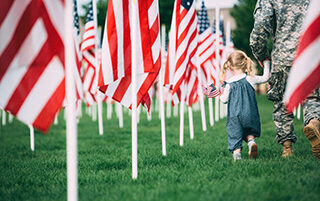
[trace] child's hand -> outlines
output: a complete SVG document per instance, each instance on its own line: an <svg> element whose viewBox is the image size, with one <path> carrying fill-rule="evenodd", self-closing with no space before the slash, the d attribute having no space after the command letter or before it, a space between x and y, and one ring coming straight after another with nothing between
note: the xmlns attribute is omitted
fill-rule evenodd
<svg viewBox="0 0 320 201"><path fill-rule="evenodd" d="M204 94L204 95L208 95L209 93L209 92L208 88L204 85L202 83L201 88L202 86L202 90Z"/></svg>
<svg viewBox="0 0 320 201"><path fill-rule="evenodd" d="M269 68L267 69L271 70L270 60L264 60L263 63L264 68Z"/></svg>

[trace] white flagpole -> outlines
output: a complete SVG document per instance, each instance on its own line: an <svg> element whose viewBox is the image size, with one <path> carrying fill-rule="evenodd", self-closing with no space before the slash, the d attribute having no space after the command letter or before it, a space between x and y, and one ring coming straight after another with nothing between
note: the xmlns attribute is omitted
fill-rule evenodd
<svg viewBox="0 0 320 201"><path fill-rule="evenodd" d="M132 89L131 93L132 99L132 177L133 179L137 179L138 174L137 153L137 100L136 85L137 79L136 75L137 61L137 52L136 54L137 49L136 45L137 33L137 27L138 29L137 22L137 17L138 13L136 9L137 9L136 0L132 0L132 22L131 37L132 44L131 42L132 48L132 67L131 71L132 75L131 85Z"/></svg>
<svg viewBox="0 0 320 201"><path fill-rule="evenodd" d="M174 117L177 117L178 115L178 105L176 105L172 108L174 109L173 113Z"/></svg>
<svg viewBox="0 0 320 201"><path fill-rule="evenodd" d="M123 128L123 118L122 105L121 104L117 102L116 105L117 103L116 107L117 107L119 122L119 127L122 128Z"/></svg>
<svg viewBox="0 0 320 201"><path fill-rule="evenodd" d="M58 123L58 112L55 116L54 123L54 125L57 125Z"/></svg>
<svg viewBox="0 0 320 201"><path fill-rule="evenodd" d="M164 70L165 64L166 63L162 62L159 78L160 84L159 88L160 98L160 105L161 123L161 127L162 145L162 152L163 156L166 156L166 141L165 124L164 105L163 89L164 79ZM162 56L163 59L165 56L165 25L162 25L161 32L162 30L162 36L161 40L162 44L161 50ZM164 61L164 59L161 60Z"/></svg>
<svg viewBox="0 0 320 201"><path fill-rule="evenodd" d="M184 82L183 80L180 86L181 92L180 110L180 146L183 146L184 130L184 105L185 93L185 89Z"/></svg>
<svg viewBox="0 0 320 201"><path fill-rule="evenodd" d="M5 110L2 110L2 124L3 126L6 125L6 114Z"/></svg>
<svg viewBox="0 0 320 201"><path fill-rule="evenodd" d="M202 90L201 88L200 90L201 85L202 85L200 73L200 65L198 60L199 56L199 52L197 50L196 55L197 53L196 61L197 69L197 73L199 84L197 88L197 90L199 97L200 106L201 112L202 126L202 130L205 131L207 130L206 123L205 113L204 102L204 96Z"/></svg>
<svg viewBox="0 0 320 201"><path fill-rule="evenodd" d="M103 135L103 126L102 111L102 101L100 97L97 97L98 107L98 118L99 130L99 134L102 135Z"/></svg>
<svg viewBox="0 0 320 201"><path fill-rule="evenodd" d="M300 120L301 114L301 105L299 104L297 108L297 119Z"/></svg>
<svg viewBox="0 0 320 201"><path fill-rule="evenodd" d="M194 133L193 118L192 111L192 107L188 106L189 121L189 125L190 139L194 139Z"/></svg>
<svg viewBox="0 0 320 201"><path fill-rule="evenodd" d="M166 105L166 115L169 119L171 116L171 95L172 94L168 93L168 97Z"/></svg>
<svg viewBox="0 0 320 201"><path fill-rule="evenodd" d="M30 130L30 146L32 151L36 150L35 149L34 140L34 129L32 125L28 125Z"/></svg>
<svg viewBox="0 0 320 201"><path fill-rule="evenodd" d="M74 57L73 52L73 27L73 15L72 2L71 0L67 0L65 4L65 10L66 8L64 23L65 21L65 58L66 80L66 96L67 102L66 109L67 113L66 130L67 145L66 149L67 153L67 189L68 201L78 201L78 193L77 156L77 130L75 108L75 103L76 99L75 92L75 84L73 74L73 59Z"/></svg>
<svg viewBox="0 0 320 201"><path fill-rule="evenodd" d="M150 106L150 110L151 111L147 112L147 120L150 121L152 120L152 111Z"/></svg>
<svg viewBox="0 0 320 201"><path fill-rule="evenodd" d="M219 19L220 13L220 9L218 4L216 4L216 25L216 31L215 35L216 39L216 50L215 48L216 58L216 78L217 88L219 87L219 83L220 63L220 48L219 27L220 20ZM217 96L215 99L215 120L218 121L219 121L219 99Z"/></svg>
<svg viewBox="0 0 320 201"><path fill-rule="evenodd" d="M13 115L9 113L8 116L8 122L11 123L13 122Z"/></svg>

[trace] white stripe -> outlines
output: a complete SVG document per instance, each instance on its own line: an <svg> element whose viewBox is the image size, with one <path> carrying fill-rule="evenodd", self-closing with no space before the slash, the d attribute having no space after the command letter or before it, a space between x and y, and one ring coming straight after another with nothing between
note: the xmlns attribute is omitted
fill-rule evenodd
<svg viewBox="0 0 320 201"><path fill-rule="evenodd" d="M117 35L117 39L118 45L117 43L118 49L118 67L117 65L118 71L118 78L122 78L123 77L125 72L124 69L124 58L123 47L127 44L123 44L123 35L124 37L123 28L123 8L122 1L119 1L115 2L114 0L113 4L114 8L115 22ZM132 6L129 6L129 11L131 7Z"/></svg>
<svg viewBox="0 0 320 201"><path fill-rule="evenodd" d="M306 14L303 25L302 26L302 30L304 30L305 31L307 27L309 27L312 22L319 16L320 10L320 1L318 0L313 0L313 1L311 0L307 11Z"/></svg>
<svg viewBox="0 0 320 201"><path fill-rule="evenodd" d="M178 2L175 2L174 5L173 15L171 25L171 29L169 35L169 43L168 48L167 55L169 55L167 61L169 69L168 76L169 74L168 80L169 78L169 85L172 85L173 83L174 71L175 67L176 53L176 16L176 3Z"/></svg>
<svg viewBox="0 0 320 201"><path fill-rule="evenodd" d="M50 17L50 19L61 38L63 38L65 37L64 33L64 5L58 0L53 1L51 0L44 0L43 2L47 9L48 13L48 14ZM24 1L18 1L19 3Z"/></svg>
<svg viewBox="0 0 320 201"><path fill-rule="evenodd" d="M153 44L152 47L152 51L153 63L155 63L159 57L160 55L160 33L158 33L156 40Z"/></svg>
<svg viewBox="0 0 320 201"><path fill-rule="evenodd" d="M133 27L131 23L130 22L131 39L131 43L136 43L135 47L138 49L136 49L137 63L137 68L136 70L137 74L144 73L144 65L142 47L142 43L145 41L142 41L141 37L140 20L137 20L137 27ZM136 33L137 38L135 39L133 39L133 31L137 31L137 35ZM136 9L138 9L137 6L137 4L134 5L136 5ZM138 14L139 16L139 12L135 12ZM140 19L138 15L137 19ZM132 51L134 51L133 48ZM131 6L130 7L131 9ZM132 49L132 46L131 47Z"/></svg>
<svg viewBox="0 0 320 201"><path fill-rule="evenodd" d="M82 51L89 46L94 45L95 45L95 39L93 38L89 40L86 40L86 41L82 43L81 47L81 51Z"/></svg>
<svg viewBox="0 0 320 201"><path fill-rule="evenodd" d="M95 67L97 66L97 61L94 56L90 55L92 54L86 51L84 52L83 53L83 57L87 59L90 63L92 65Z"/></svg>
<svg viewBox="0 0 320 201"><path fill-rule="evenodd" d="M176 61L178 61L178 60L184 52L186 49L191 36L196 30L196 21L194 21L190 27L190 29L189 29L187 34L184 40L179 46L177 50L176 57ZM194 40L197 38L193 39ZM180 27L179 28L180 30ZM189 48L190 50L190 47Z"/></svg>
<svg viewBox="0 0 320 201"><path fill-rule="evenodd" d="M309 76L312 71L316 69L317 65L319 65L320 61L319 53L320 49L320 36L318 36L316 40L305 49L299 57L295 61L291 69L289 76L285 94L284 97L285 102L287 102L296 88Z"/></svg>
<svg viewBox="0 0 320 201"><path fill-rule="evenodd" d="M90 66L86 74L84 79L83 88L84 92L88 92L89 90L92 79L93 79L94 71Z"/></svg>
<svg viewBox="0 0 320 201"><path fill-rule="evenodd" d="M2 54L4 50L10 42L21 18L23 13L24 13L26 8L30 2L32 0L26 0L22 1L14 1L13 5L12 5L10 10L2 24L0 28L0 36L1 40L0 45L0 55Z"/></svg>
<svg viewBox="0 0 320 201"><path fill-rule="evenodd" d="M95 36L95 32L94 29L90 29L92 30L85 31L83 36L83 40L87 39L89 37Z"/></svg>
<svg viewBox="0 0 320 201"><path fill-rule="evenodd" d="M187 14L182 20L179 25L179 27L178 38L179 38L188 25L195 12L195 6L193 6L195 5L191 6ZM182 11L184 9L181 5L180 10ZM196 18L195 21L197 22Z"/></svg>
<svg viewBox="0 0 320 201"><path fill-rule="evenodd" d="M86 101L90 106L95 104L95 101L90 93L86 92L85 95L85 99Z"/></svg>
<svg viewBox="0 0 320 201"><path fill-rule="evenodd" d="M41 111L53 94L64 78L64 68L58 57L54 57L46 68L28 96L21 107L17 114L17 118L24 122L28 124L32 124L35 120Z"/></svg>
<svg viewBox="0 0 320 201"><path fill-rule="evenodd" d="M111 57L109 49L109 47L107 35L107 19L106 21L104 33L102 48L102 56L101 60L102 64L102 71L104 84L108 84L112 83L114 79L113 76L112 66Z"/></svg>
<svg viewBox="0 0 320 201"><path fill-rule="evenodd" d="M24 75L28 69L29 66L33 61L39 53L40 50L47 39L47 34L42 20L38 19L30 32L26 38L17 54L2 79L0 83L0 106L5 107L7 104L13 93L19 84Z"/></svg>
<svg viewBox="0 0 320 201"><path fill-rule="evenodd" d="M154 0L152 4L148 10L148 17L149 29L150 29L156 20L158 16L159 9L158 8L158 1Z"/></svg>

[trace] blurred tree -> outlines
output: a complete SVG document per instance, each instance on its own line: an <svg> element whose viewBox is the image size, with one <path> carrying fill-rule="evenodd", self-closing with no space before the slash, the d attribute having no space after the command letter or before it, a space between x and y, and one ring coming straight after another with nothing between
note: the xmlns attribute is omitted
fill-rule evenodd
<svg viewBox="0 0 320 201"><path fill-rule="evenodd" d="M236 24L236 28L232 31L232 37L234 44L235 47L245 52L250 57L254 59L254 57L250 48L249 43L250 34L253 28L254 23L254 19L253 14L257 0L238 0L238 3L234 5L234 6L230 11L231 16L235 19ZM268 42L268 46L271 53L272 45L271 37ZM259 68L258 69L261 74L262 70L263 69Z"/></svg>
<svg viewBox="0 0 320 201"><path fill-rule="evenodd" d="M166 26L166 31L168 34L169 29L170 29L172 17L174 5L175 0L159 0L160 24L165 24Z"/></svg>
<svg viewBox="0 0 320 201"><path fill-rule="evenodd" d="M236 27L232 32L232 37L234 44L235 47L245 52L249 57L254 58L251 51L249 44L249 39L254 23L253 13L254 11L257 0L238 0L238 3L234 5L234 6L230 11L230 15L235 19Z"/></svg>

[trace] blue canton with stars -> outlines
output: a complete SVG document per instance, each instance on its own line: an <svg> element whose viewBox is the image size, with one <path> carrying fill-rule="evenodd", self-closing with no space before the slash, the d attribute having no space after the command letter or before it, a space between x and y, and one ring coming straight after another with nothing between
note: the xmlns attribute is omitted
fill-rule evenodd
<svg viewBox="0 0 320 201"><path fill-rule="evenodd" d="M77 31L77 35L81 34L80 33L79 26L79 19L77 5L77 0L73 0L73 11L74 27L75 27Z"/></svg>
<svg viewBox="0 0 320 201"><path fill-rule="evenodd" d="M93 2L91 1L90 0L88 13L87 18L87 22L92 21L93 21Z"/></svg>
<svg viewBox="0 0 320 201"><path fill-rule="evenodd" d="M202 1L202 5L200 10L198 14L199 28L199 33L201 34L207 29L211 26L210 25L208 17L207 10L205 6L204 1Z"/></svg>
<svg viewBox="0 0 320 201"><path fill-rule="evenodd" d="M193 3L193 0L181 0L181 4L188 12L190 8Z"/></svg>

